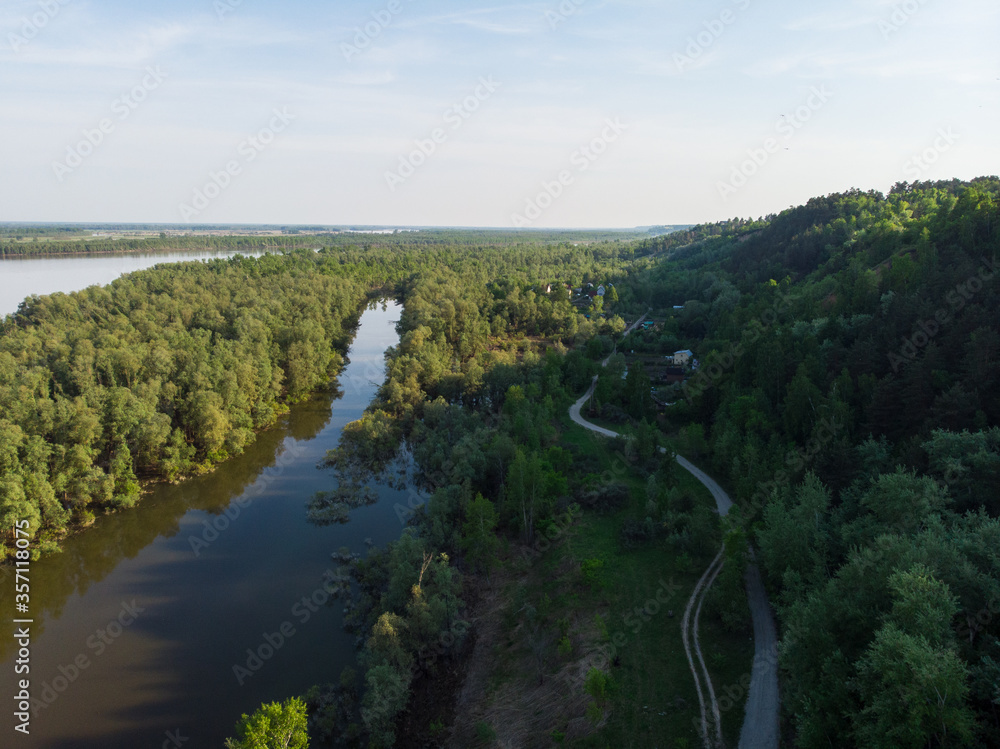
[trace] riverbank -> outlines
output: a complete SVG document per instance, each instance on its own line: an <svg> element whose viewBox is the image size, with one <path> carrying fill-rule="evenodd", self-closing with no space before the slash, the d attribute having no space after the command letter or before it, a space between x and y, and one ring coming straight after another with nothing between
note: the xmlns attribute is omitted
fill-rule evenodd
<svg viewBox="0 0 1000 749"><path fill-rule="evenodd" d="M314 684L328 682L355 659L354 638L341 630L342 607L324 599L327 574L341 564L330 555L342 546L363 555L368 544L385 545L402 531L395 507L408 501L408 492L377 486L377 503L354 510L347 525L318 526L306 520L306 503L315 493L335 487L333 474L316 468L347 424L359 418L379 387L385 349L398 341L394 324L401 310L392 304L364 311L340 378L341 388L295 404L272 428L262 431L244 453L218 465L212 472L176 484L155 484L137 507L100 517L92 528L65 540L63 553L43 557L31 565L32 671L33 697L54 696L32 724L32 746L44 749L72 744L83 749L161 745L165 731L180 731L194 746L219 747L239 715L283 694L303 694ZM12 689L11 640L0 641L0 690ZM123 601L142 610L126 628L116 621ZM67 685L60 669L76 663L79 655L88 665ZM0 606L13 608L13 584L0 588ZM97 632L113 633L104 644Z"/></svg>
<svg viewBox="0 0 1000 749"><path fill-rule="evenodd" d="M145 255L216 252L223 254L240 253L240 249L224 249L207 245L203 246L191 247L146 248L115 250L71 250L41 253L24 253L6 252L0 249L0 262L5 261L86 257ZM302 247L288 247L277 245L259 245L252 248L246 248L250 254L258 256L274 250L303 249Z"/></svg>
<svg viewBox="0 0 1000 749"><path fill-rule="evenodd" d="M252 430L254 438L235 454L228 454L221 460L212 462L207 459L194 465L193 470L172 478L147 474L137 476L139 495L135 503L125 507L103 506L98 505L80 511L63 529L41 529L32 548L32 559L38 559L43 554L60 553L63 541L91 528L99 517L111 515L124 510L131 510L142 506L144 497L150 496L158 485L180 485L193 479L211 474L243 453L264 433L276 428L295 405L319 398L327 403L336 398L340 378L349 363L348 354L358 333L363 312L384 297L381 290L370 294L354 317L345 321L349 340L333 350L335 364L330 373L330 380L320 388L295 398L285 398L275 405L272 422ZM0 560L0 567L10 567L14 560Z"/></svg>

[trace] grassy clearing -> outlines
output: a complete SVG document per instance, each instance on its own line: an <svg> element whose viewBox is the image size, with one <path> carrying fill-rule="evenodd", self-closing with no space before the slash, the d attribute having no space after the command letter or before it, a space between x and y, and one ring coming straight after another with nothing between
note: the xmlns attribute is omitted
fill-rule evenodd
<svg viewBox="0 0 1000 749"><path fill-rule="evenodd" d="M563 426L563 444L572 447L589 472L612 475L632 488L631 504L611 514L584 513L567 532L538 555L509 554L503 575L496 578L497 602L491 617L496 626L490 637L488 685L466 720L482 737L472 745L608 747L701 747L695 721L699 715L697 696L682 645L680 620L693 588L722 543L718 528L703 549L689 555L674 553L660 540L626 550L619 539L623 521L644 509L646 477L614 455L607 440L567 421ZM744 694L738 693L750 670L753 649L748 632L729 633L704 610L700 628L702 646L723 711L724 734L727 744L735 747L742 721ZM595 700L584 688L586 674L596 666L613 677L606 698ZM679 485L707 506L715 506L708 491L687 472L677 471Z"/></svg>
<svg viewBox="0 0 1000 749"><path fill-rule="evenodd" d="M582 521L580 531L567 545L567 552L577 559L605 558L601 588L594 592L595 604L606 611L610 643L625 642L615 649L621 664L611 669L616 685L610 717L603 729L580 746L649 747L699 747L700 741L694 722L699 715L697 696L682 645L680 622L684 607L697 581L718 550L719 535L709 547L690 557L672 552L657 542L630 551L622 548L618 537L623 519L638 509L635 505L611 516L590 515ZM752 663L752 643L744 633L731 634L703 611L699 636L715 686L738 685ZM574 425L564 434L593 460L609 463L607 441ZM736 745L743 716L742 698L723 714L723 731L728 744ZM686 471L677 471L678 484L707 506L715 507L708 490ZM632 486L638 508L644 503L644 478L633 470L626 478ZM670 591L669 602L657 607L657 592Z"/></svg>

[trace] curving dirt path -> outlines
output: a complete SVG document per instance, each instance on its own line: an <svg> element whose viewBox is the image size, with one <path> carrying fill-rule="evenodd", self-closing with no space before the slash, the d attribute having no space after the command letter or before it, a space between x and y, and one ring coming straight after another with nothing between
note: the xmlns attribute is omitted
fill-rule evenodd
<svg viewBox="0 0 1000 749"><path fill-rule="evenodd" d="M627 336L637 328L648 316L649 312L645 313L627 328L622 334L623 338Z"/></svg>
<svg viewBox="0 0 1000 749"><path fill-rule="evenodd" d="M583 427L607 437L617 437L618 433L591 423L585 420L581 415L581 408L591 397L595 389L598 377L595 375L587 392L577 401L570 407L569 414L571 420Z"/></svg>
<svg viewBox="0 0 1000 749"><path fill-rule="evenodd" d="M585 420L581 415L582 406L590 399L596 387L598 375L595 375L587 392L570 407L569 414L571 420L587 429L612 438L617 437L618 433L591 423ZM635 330L647 318L648 312L639 318L623 332L623 338ZM601 366L606 366L610 358L610 355L601 362Z"/></svg>
<svg viewBox="0 0 1000 749"><path fill-rule="evenodd" d="M739 749L777 749L779 745L779 720L780 698L777 675L777 635L774 620L752 548L750 548L751 559L745 574L745 583L752 620L755 651L743 724L738 745ZM682 638L698 695L701 713L702 735L707 749L723 746L719 708L698 641L698 622L704 597L721 569L721 550L698 583L687 605L682 622ZM716 502L720 516L726 515L733 504L727 493L707 474L682 456L677 455L676 460L709 490ZM595 376L588 391L569 410L570 419L585 428L608 437L618 437L618 433L586 421L581 415L581 408L592 395L597 381ZM715 732L715 743L710 736L705 696L707 690ZM698 673L693 660L690 639L694 641L694 652L698 659L702 674ZM645 319L645 315L624 332L626 336ZM689 621L692 608L696 612L689 637ZM703 692L702 679L706 682Z"/></svg>
<svg viewBox="0 0 1000 749"><path fill-rule="evenodd" d="M745 573L745 585L753 624L754 656L743 724L738 745L739 749L777 749L779 745L779 721L780 699L777 674L777 633L771 609L752 547L749 549L751 558ZM721 515L725 515L732 506L732 501L716 481L681 456L677 456L677 462L688 470L706 486L715 498Z"/></svg>
<svg viewBox="0 0 1000 749"><path fill-rule="evenodd" d="M724 563L722 559L724 546L719 553L720 562L709 579L696 609L693 625L694 647L704 676L712 710L712 719L714 723L716 747L720 749L724 748L724 740L722 735L721 716L715 692L703 655L700 644L699 631L700 613L708 591L721 571ZM708 740L708 733L704 732L703 736Z"/></svg>
<svg viewBox="0 0 1000 749"><path fill-rule="evenodd" d="M733 504L727 493L711 477L685 458L678 454L676 457L676 462L697 478L709 490L716 502L718 511L721 517L727 515Z"/></svg>
<svg viewBox="0 0 1000 749"><path fill-rule="evenodd" d="M706 708L705 691L709 696L712 719L718 741L717 746L722 747L720 714L710 676L705 665L698 636L698 621L705 596L723 566L723 548L716 556L698 582L686 606L681 623L682 629L682 640L690 670L693 676L699 703L701 722L700 734L707 748L712 749L708 716ZM694 649L700 665L701 674L694 664L691 642L692 638L694 642ZM697 601L693 624L691 622L691 613Z"/></svg>

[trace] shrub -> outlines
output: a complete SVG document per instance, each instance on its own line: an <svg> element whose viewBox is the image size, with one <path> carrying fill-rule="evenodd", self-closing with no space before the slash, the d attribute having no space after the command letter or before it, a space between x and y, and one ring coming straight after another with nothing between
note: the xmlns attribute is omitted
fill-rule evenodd
<svg viewBox="0 0 1000 749"><path fill-rule="evenodd" d="M610 677L598 668L594 667L588 671L585 683L585 691L597 701L603 703L607 699L610 687Z"/></svg>
<svg viewBox="0 0 1000 749"><path fill-rule="evenodd" d="M579 497L580 504L602 513L608 513L613 512L625 506L631 497L630 487L622 482L608 482L585 492Z"/></svg>
<svg viewBox="0 0 1000 749"><path fill-rule="evenodd" d="M650 517L647 517L641 521L635 518L629 518L624 521L620 536L621 542L625 548L632 548L650 541L656 538L659 532L659 528Z"/></svg>
<svg viewBox="0 0 1000 749"><path fill-rule="evenodd" d="M623 424L630 421L629 415L621 408L613 404L604 404L601 409L600 414L601 418L613 424Z"/></svg>
<svg viewBox="0 0 1000 749"><path fill-rule="evenodd" d="M496 732L491 725L484 721L478 721L475 725L474 730L477 741L481 743L489 743L495 741L496 737Z"/></svg>
<svg viewBox="0 0 1000 749"><path fill-rule="evenodd" d="M226 749L255 749L259 747L279 746L291 749L307 749L309 742L307 730L307 711L305 703L298 698L291 698L282 704L277 702L264 704L251 716L244 714L235 726L236 738L228 738L225 742Z"/></svg>
<svg viewBox="0 0 1000 749"><path fill-rule="evenodd" d="M585 560L581 563L581 570L585 582L593 589L599 587L601 582L600 573L604 566L603 560L596 558Z"/></svg>

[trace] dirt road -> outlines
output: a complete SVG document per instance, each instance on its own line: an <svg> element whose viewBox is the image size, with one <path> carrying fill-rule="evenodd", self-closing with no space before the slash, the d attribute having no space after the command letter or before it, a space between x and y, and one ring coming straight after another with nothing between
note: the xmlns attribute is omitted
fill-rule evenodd
<svg viewBox="0 0 1000 749"><path fill-rule="evenodd" d="M698 625L701 609L706 595L722 567L724 549L721 549L699 580L686 606L681 623L682 629L682 641L689 667L693 676L699 702L700 716L700 733L707 749L722 747L721 720L719 708L710 676L706 667L698 636ZM697 656L700 669L695 665L692 653ZM710 710L706 709L706 693ZM693 609L695 613L692 621L691 616Z"/></svg>
<svg viewBox="0 0 1000 749"><path fill-rule="evenodd" d="M753 623L755 653L751 673L751 679L738 749L777 749L779 742L779 720L780 698L777 675L777 637L775 623L752 548L745 578L746 590ZM712 571L720 557L716 557L699 582L687 606L682 624L684 644L701 705L703 736L708 749L716 742L721 743L718 706L697 639L697 624L702 600L722 565ZM707 474L682 456L676 455L676 461L708 488L716 502L720 516L726 516L733 504L727 493ZM571 406L569 415L574 422L590 430L608 437L617 437L617 433L586 421L581 415L581 409L593 393L597 380L595 376L587 393ZM702 670L701 677L693 661L688 639L694 639L694 651ZM690 611L697 604L692 635L687 634ZM707 707L711 708L713 726L709 726ZM703 690L702 679L706 682L704 689L709 697L707 706ZM641 317L627 332L634 330L641 322Z"/></svg>
<svg viewBox="0 0 1000 749"><path fill-rule="evenodd" d="M754 560L754 551L750 548L751 560L745 573L745 585L752 618L755 655L751 672L751 679L739 743L739 749L776 749L779 745L779 720L780 698L777 675L777 635L773 616L759 570ZM678 454L677 462L689 471L709 489L715 499L721 516L727 514L732 505L732 501L716 481Z"/></svg>

